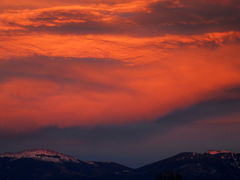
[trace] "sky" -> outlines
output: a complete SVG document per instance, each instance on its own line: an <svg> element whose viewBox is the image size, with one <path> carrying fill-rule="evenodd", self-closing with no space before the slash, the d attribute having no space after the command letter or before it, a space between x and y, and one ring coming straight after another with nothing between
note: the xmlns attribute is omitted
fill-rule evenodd
<svg viewBox="0 0 240 180"><path fill-rule="evenodd" d="M223 149L240 152L240 7L239 0L76 0L0 0L0 153L8 151L13 152L36 148L46 148L73 155L83 160L114 161L133 167L137 167L182 152L202 152L212 149Z"/></svg>

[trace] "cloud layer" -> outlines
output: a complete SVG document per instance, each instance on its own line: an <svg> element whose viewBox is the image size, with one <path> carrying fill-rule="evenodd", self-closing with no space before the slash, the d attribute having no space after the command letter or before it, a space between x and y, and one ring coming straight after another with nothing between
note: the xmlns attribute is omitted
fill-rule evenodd
<svg viewBox="0 0 240 180"><path fill-rule="evenodd" d="M0 127L3 131L19 132L52 126L60 127L118 125L155 121L177 110L216 98L230 97L238 98L238 93L226 93L226 89L240 87L240 63L239 59L240 35L239 27L240 7L236 0L207 1L171 0L163 0L141 1L136 0L108 1L101 1L91 0L80 3L76 1L51 1L45 0L40 2L26 1L11 1L1 1L0 22Z"/></svg>
<svg viewBox="0 0 240 180"><path fill-rule="evenodd" d="M210 2L203 0L196 2L186 0L178 1L174 0L150 1L133 1L125 2L121 2L110 4L105 1L98 4L89 3L55 7L48 7L39 9L9 10L4 11L0 16L2 31L38 32L66 34L122 34L134 36L156 36L170 34L198 34L216 32L239 31L240 6L238 2L234 0L228 1L212 1Z"/></svg>

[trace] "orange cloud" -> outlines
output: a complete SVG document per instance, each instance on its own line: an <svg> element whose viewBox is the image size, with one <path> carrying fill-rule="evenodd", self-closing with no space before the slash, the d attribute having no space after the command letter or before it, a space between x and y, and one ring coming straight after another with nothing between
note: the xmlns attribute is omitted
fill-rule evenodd
<svg viewBox="0 0 240 180"><path fill-rule="evenodd" d="M178 109L188 107L194 104L213 98L230 87L235 87L240 85L239 43L240 33L235 22L238 15L232 14L225 17L224 12L236 11L239 6L233 7L234 1L210 2L211 7L217 7L213 14L205 8L209 3L205 1L199 1L199 6L195 7L194 3L186 0L180 1L124 1L89 1L84 4L80 4L74 1L63 1L59 2L51 1L50 5L46 5L46 1L36 2L20 1L30 7L25 9L12 7L0 12L0 129L15 131L21 131L50 126L66 127L79 126L92 126L110 124L121 124L155 120ZM4 6L12 5L14 1L1 1ZM210 13L210 19L205 15Z"/></svg>
<svg viewBox="0 0 240 180"><path fill-rule="evenodd" d="M46 8L60 6L82 6L93 7L97 9L101 8L102 7L106 9L114 9L117 11L119 11L123 9L137 9L145 7L147 4L158 1L160 0L86 0L82 1L76 0L44 0L40 1L22 0L2 0L0 3L1 7L0 9L27 9Z"/></svg>
<svg viewBox="0 0 240 180"><path fill-rule="evenodd" d="M166 0L160 1L156 0L148 1L143 1L133 0L128 2L120 2L111 4L101 1L96 4L73 4L66 6L62 5L51 7L28 9L6 10L0 13L0 23L1 27L0 32L17 33L26 33L41 32L59 34L120 34L143 37L146 36L162 36L168 34L183 34L187 35L192 34L202 34L214 32L220 32L239 31L239 27L238 23L240 6L233 0L229 1L229 3L214 2L200 1L196 2L185 0L180 1Z"/></svg>
<svg viewBox="0 0 240 180"><path fill-rule="evenodd" d="M177 109L186 107L213 97L215 92L224 90L226 88L240 84L239 63L238 59L239 55L236 51L237 46L227 46L213 51L206 49L188 49L178 52L178 50L172 52L168 57L157 62L153 62L147 65L142 64L130 66L124 63L111 60L97 59L70 59L39 57L15 60L8 60L2 61L2 69L8 68L7 72L2 75L3 81L0 86L1 104L1 128L6 129L20 129L45 127L53 125L61 127L82 126L90 126L108 124L119 124L153 120Z"/></svg>
<svg viewBox="0 0 240 180"><path fill-rule="evenodd" d="M225 32L223 33L212 33L200 35L189 36L169 35L158 37L143 38L115 35L86 35L82 36L78 35L57 35L41 33L35 34L15 36L2 37L0 44L1 47L0 52L0 58L8 58L22 56L30 56L34 55L70 57L83 58L89 57L102 58L115 59L117 60L132 63L148 63L156 61L156 62L171 55L171 50L186 48L215 48L223 46L226 44L237 43L240 38L240 32Z"/></svg>

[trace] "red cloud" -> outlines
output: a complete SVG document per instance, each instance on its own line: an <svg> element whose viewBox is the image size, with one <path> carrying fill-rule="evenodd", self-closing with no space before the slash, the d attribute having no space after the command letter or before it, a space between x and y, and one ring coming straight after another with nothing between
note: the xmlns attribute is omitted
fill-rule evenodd
<svg viewBox="0 0 240 180"><path fill-rule="evenodd" d="M239 41L240 37L238 25L235 21L239 15L234 13L225 16L224 12L235 11L240 7L234 5L235 1L208 2L204 1L139 1L110 1L100 4L92 1L85 4L66 6L60 3L58 7L52 7L55 2L46 8L42 8L46 1L33 5L40 8L33 9L1 11L0 22L0 129L14 131L23 131L50 126L66 127L77 126L92 126L110 124L121 124L155 120L180 108L184 108L219 95L214 93L240 85L239 60ZM212 9L208 7L217 7Z"/></svg>
<svg viewBox="0 0 240 180"><path fill-rule="evenodd" d="M6 71L2 76L1 90L0 93L1 101L0 105L1 109L0 117L1 121L1 129L22 130L50 126L68 127L75 126L91 126L109 124L119 124L153 120L177 109L187 107L195 103L206 100L214 96L214 92L219 91L222 89L240 84L239 63L238 59L239 55L236 51L237 46L229 46L213 51L205 49L199 50L193 50L187 49L180 52L174 51L166 58L154 63L130 66L124 63L116 62L112 60L90 59L72 59L64 60L60 58L34 57L26 59L12 60L6 60L2 62L1 69Z"/></svg>
<svg viewBox="0 0 240 180"><path fill-rule="evenodd" d="M44 8L17 10L9 10L3 11L0 15L0 19L1 31L11 33L31 33L42 32L56 34L77 34L81 35L92 34L123 34L131 36L160 36L168 34L200 34L216 32L220 32L239 31L239 14L240 6L235 0L229 1L223 1L217 2L213 1L209 2L205 1L190 1L186 0L178 1L169 0L161 1L140 1L136 0L128 3L119 2L112 5L108 3L98 4L76 4L69 6L61 6Z"/></svg>

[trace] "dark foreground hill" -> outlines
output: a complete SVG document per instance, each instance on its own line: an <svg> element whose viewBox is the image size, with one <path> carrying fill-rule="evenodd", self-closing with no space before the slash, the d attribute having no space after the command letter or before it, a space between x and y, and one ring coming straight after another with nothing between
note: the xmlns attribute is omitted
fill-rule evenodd
<svg viewBox="0 0 240 180"><path fill-rule="evenodd" d="M0 180L40 180L44 179L49 180L64 180L62 179L77 180L178 180L240 180L240 154L227 151L210 151L206 153L182 153L172 157L147 165L137 169L133 169L113 162L88 162L82 161L67 155L48 150L43 150L32 150L19 153L8 153L0 155Z"/></svg>

